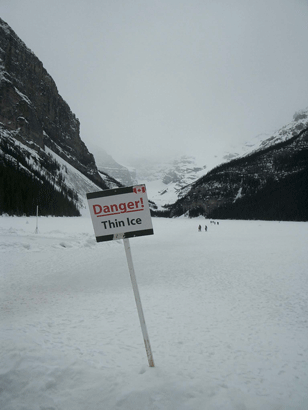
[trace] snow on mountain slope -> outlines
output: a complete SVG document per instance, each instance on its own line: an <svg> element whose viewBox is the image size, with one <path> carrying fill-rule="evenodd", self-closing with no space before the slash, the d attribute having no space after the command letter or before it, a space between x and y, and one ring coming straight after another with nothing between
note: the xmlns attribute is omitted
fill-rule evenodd
<svg viewBox="0 0 308 410"><path fill-rule="evenodd" d="M83 209L86 207L86 193L102 190L98 186L82 173L45 145L44 150L33 149L14 138L14 131L8 131L0 127L0 141L5 147L9 147L10 156L0 149L0 156L10 157L12 162L15 162L23 171L33 175L35 174L34 178L39 179L39 175L43 175L45 179L52 184L56 190L60 192L64 187L69 189L77 195L78 208ZM22 159L24 166L21 162Z"/></svg>
<svg viewBox="0 0 308 410"><path fill-rule="evenodd" d="M135 168L136 178L139 183L146 183L148 194L148 198L153 201L157 205L160 210L163 205L174 203L178 198L179 192L185 192L181 190L206 173L205 166L199 166L196 162L196 158L189 156L182 156L182 157L168 161L144 160L135 161L133 165Z"/></svg>
<svg viewBox="0 0 308 410"><path fill-rule="evenodd" d="M86 207L86 193L92 192L101 191L101 188L91 181L83 174L63 159L49 148L45 146L45 152L53 157L61 166L61 173L66 184L70 188L78 193L79 201L81 209Z"/></svg>
<svg viewBox="0 0 308 410"><path fill-rule="evenodd" d="M158 209L162 209L164 205L172 204L185 195L189 190L192 183L196 181L214 168L233 159L239 158L247 155L253 152L267 148L272 145L288 140L295 134L308 126L308 108L294 114L293 121L276 131L260 134L252 138L247 142L235 145L223 146L220 150L212 151L211 147L205 152L198 152L195 157L186 155L176 158L171 158L167 160L162 160L150 158L139 158L131 161L129 166L124 166L120 165L100 147L92 146L92 150L94 154L99 169L110 174L120 181L125 185L130 185L138 183L146 183L149 199L157 205Z"/></svg>
<svg viewBox="0 0 308 410"><path fill-rule="evenodd" d="M308 127L308 108L295 113L292 121L287 124L279 129L274 131L260 134L254 137L250 140L243 144L231 147L230 152L231 153L225 154L225 158L229 160L233 159L250 154L250 153L264 149L265 149L278 143L286 141L295 135L299 134L302 130Z"/></svg>
<svg viewBox="0 0 308 410"><path fill-rule="evenodd" d="M170 204L181 198L189 191L191 183L195 181L217 166L237 158L243 157L257 151L260 151L269 147L288 140L299 133L304 129L308 127L308 108L295 113L292 121L278 130L271 133L266 133L260 134L245 143L234 146L230 145L228 149L224 149L218 152L211 152L211 150L204 154L203 159L204 166L196 172L185 165L185 160L189 162L192 167L197 167L197 159L192 157L182 157L179 161L175 161L168 166L163 167L160 173L153 173L155 176L154 181L150 178L148 178L147 186L149 187L150 195L151 199L159 205ZM141 173L147 180L147 173L152 172L151 167L148 167L146 173ZM137 177L141 172L137 170ZM179 179L172 179L173 175ZM202 152L197 155L202 157Z"/></svg>

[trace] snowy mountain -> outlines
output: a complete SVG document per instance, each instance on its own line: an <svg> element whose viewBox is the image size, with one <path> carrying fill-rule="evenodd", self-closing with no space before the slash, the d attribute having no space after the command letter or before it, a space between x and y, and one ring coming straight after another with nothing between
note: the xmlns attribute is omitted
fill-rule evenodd
<svg viewBox="0 0 308 410"><path fill-rule="evenodd" d="M85 192L121 186L119 182L105 174L98 171L94 158L81 139L79 121L59 94L55 83L41 62L4 21L0 19L0 170L1 174L0 187L0 213L33 214L36 210L36 206L39 202L42 212L60 215L74 215L85 205Z"/></svg>
<svg viewBox="0 0 308 410"><path fill-rule="evenodd" d="M0 213L34 214L37 203L45 214L76 215L85 205L85 192L141 183L146 183L152 209L167 211L170 216L180 215L187 212L192 216L200 214L215 217L303 219L308 218L307 188L308 184L307 174L308 152L307 143L308 109L296 113L291 123L271 134L258 136L247 143L223 153L207 152L200 166L195 158L185 156L168 161L152 162L139 159L132 169L119 164L101 149L94 149L98 167L93 156L81 139L79 121L58 92L56 85L39 60L25 45L8 25L0 19L0 183ZM279 206L273 205L274 200Z"/></svg>
<svg viewBox="0 0 308 410"><path fill-rule="evenodd" d="M179 158L162 161L148 160L139 159L133 163L134 171L134 176L138 182L146 183L149 197L157 205L156 209L161 210L169 209L171 205L175 203L186 195L195 184L198 185L198 180L203 177L217 167L223 164L227 164L233 160L242 158L267 149L276 145L287 141L304 129L308 127L308 108L294 114L293 121L278 130L271 133L263 134L258 135L245 143L236 146L232 145L220 152L207 152L204 156L204 160L202 164L198 163L196 158L185 156Z"/></svg>
<svg viewBox="0 0 308 410"><path fill-rule="evenodd" d="M195 181L206 173L206 167L198 165L196 159L190 156L182 156L182 157L161 161L153 159L140 159L136 160L132 163L135 181L138 183L146 183L149 199L156 203L156 209L163 209L164 205L174 203L179 197L183 195L185 191L185 187Z"/></svg>
<svg viewBox="0 0 308 410"><path fill-rule="evenodd" d="M86 193L102 189L80 171L70 164L45 145L45 148L38 151L19 141L14 138L13 131L9 132L0 125L0 171L1 175L0 188L0 209L1 213L13 214L25 214L30 215L35 213L37 204L39 208L40 215L78 215L80 210L86 206Z"/></svg>
<svg viewBox="0 0 308 410"><path fill-rule="evenodd" d="M289 123L278 130L271 132L260 134L243 144L233 148L224 158L230 160L244 156L249 154L253 152L268 148L274 145L279 143L284 142L296 135L308 127L308 108L301 110L297 112L293 115L293 120Z"/></svg>
<svg viewBox="0 0 308 410"><path fill-rule="evenodd" d="M229 162L221 164L192 184L188 193L186 189L184 196L169 207L170 216L177 216L187 213L191 216L203 215L208 218L284 220L308 220L308 127L306 111L303 111L300 115L296 115L293 122L262 142L253 146L253 150Z"/></svg>
<svg viewBox="0 0 308 410"><path fill-rule="evenodd" d="M223 217L222 211L229 202L244 206L244 197L252 203L248 214L242 209L237 214L237 218L247 218L254 219L258 216L267 219L295 219L305 219L308 215L304 209L308 209L306 174L307 159L306 135L305 131L308 127L308 108L295 113L291 122L275 132L259 135L244 144L236 146L230 146L228 150L213 153L209 152L204 157L204 165L200 166L195 158L184 156L179 159L161 162L145 160L136 161L134 165L137 181L146 183L150 199L156 203L156 215L175 216L188 212L190 216L203 215L217 217L219 207L219 217ZM275 199L283 210L270 204L272 189L276 190ZM255 202L254 195L261 192L261 187L263 194L262 205ZM291 206L289 198L291 191L294 202ZM276 186L270 187L271 180L275 181ZM223 179L221 169L226 170ZM268 212L260 209L266 207ZM269 166L264 166L267 160ZM292 189L288 187L291 183ZM233 185L230 180L234 181Z"/></svg>

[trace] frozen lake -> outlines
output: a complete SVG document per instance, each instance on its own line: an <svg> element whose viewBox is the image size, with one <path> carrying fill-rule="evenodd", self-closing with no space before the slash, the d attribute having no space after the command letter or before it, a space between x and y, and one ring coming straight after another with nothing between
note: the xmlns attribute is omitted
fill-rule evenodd
<svg viewBox="0 0 308 410"><path fill-rule="evenodd" d="M249 221L220 221L219 225L204 219L153 219L154 235L130 239L135 269L156 368L150 368L148 364L122 241L96 243L90 218L85 216L79 218L39 218L39 233L35 234L36 218L0 217L0 309L0 410L94 410L103 409L140 410L219 410L304 410L308 407L308 223ZM203 231L196 231L200 222Z"/></svg>

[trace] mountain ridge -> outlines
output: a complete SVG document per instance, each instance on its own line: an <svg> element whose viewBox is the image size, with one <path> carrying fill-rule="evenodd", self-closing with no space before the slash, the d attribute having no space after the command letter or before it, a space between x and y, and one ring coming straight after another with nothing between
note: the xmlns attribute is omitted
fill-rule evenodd
<svg viewBox="0 0 308 410"><path fill-rule="evenodd" d="M34 213L35 201L45 205L45 212L73 214L85 206L85 193L95 190L108 189L142 182L147 184L148 194L154 213L166 216L177 216L181 215L213 217L274 218L300 220L308 220L307 178L308 150L307 144L308 108L294 113L293 121L265 138L261 135L239 147L235 152L213 153L210 163L199 166L194 158L186 156L151 166L148 160L143 167L132 170L119 164L105 152L95 154L99 159L99 167L80 136L80 122L60 95L54 81L47 72L42 63L7 24L0 19L0 193L0 212ZM272 205L271 196L278 202L280 207ZM18 180L18 174L23 180L23 186ZM14 212L11 204L16 201ZM293 200L288 193L292 192Z"/></svg>
<svg viewBox="0 0 308 410"><path fill-rule="evenodd" d="M84 176L83 181L85 186L95 190L107 189L121 184L108 176L98 171L93 154L90 153L80 136L80 124L78 119L59 93L56 84L45 68L43 64L16 34L7 23L0 19L0 147L0 161L3 180L0 186L0 192L6 203L6 209L9 210L8 192L14 196L15 200L20 202L17 212L22 213L23 206L27 203L27 208L25 212L34 212L34 203L31 211L27 192L15 181L16 192L10 192L8 187L3 183L6 174L10 174L11 178L17 178L16 169L21 173L29 192L31 185L35 185L38 179L48 187L48 197L55 194L61 202L58 194L66 196L68 192L77 191L72 185L72 180L80 173ZM84 187L79 194L69 196L74 199L74 207L81 208L85 207L84 192ZM34 192L42 192L40 188L36 187ZM41 203L45 202L42 194ZM70 169L71 177L69 177L68 169ZM45 208L49 210L47 202ZM24 155L23 161L20 154Z"/></svg>
<svg viewBox="0 0 308 410"><path fill-rule="evenodd" d="M134 163L134 174L139 182L146 183L150 198L157 204L157 209L161 211L166 211L171 205L184 196L193 187L194 183L207 174L210 174L212 170L225 164L228 164L235 160L248 156L255 152L261 151L267 148L288 140L308 126L308 108L295 113L291 121L276 131L260 134L249 140L236 146L232 145L220 152L213 152L211 158L207 151L207 156L204 160L202 165L198 164L196 158L192 156L182 156L178 158L162 161L138 161ZM181 159L185 159L185 157L189 159L193 167L199 168L202 172L192 173L186 172L184 160L181 167ZM181 175L177 185L174 183L173 178L178 173ZM177 163L182 170L177 170Z"/></svg>
<svg viewBox="0 0 308 410"><path fill-rule="evenodd" d="M189 191L180 199L168 208L171 216L179 216L186 213L190 216L203 215L208 218L263 219L296 220L308 220L308 123L306 128L302 129L299 133L280 140L274 143L271 139L264 144L262 148L254 150L248 154L217 166L200 179L193 183ZM288 194L286 186L291 193L292 190L292 197Z"/></svg>

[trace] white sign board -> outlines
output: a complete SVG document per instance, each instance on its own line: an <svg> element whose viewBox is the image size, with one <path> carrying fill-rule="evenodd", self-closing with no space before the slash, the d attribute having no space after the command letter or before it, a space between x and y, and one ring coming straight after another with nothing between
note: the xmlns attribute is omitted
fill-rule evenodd
<svg viewBox="0 0 308 410"><path fill-rule="evenodd" d="M94 230L97 242L128 238L137 236L150 235L154 233L153 229L145 184L137 186L127 187L114 189L91 193L87 194L88 202Z"/></svg>

